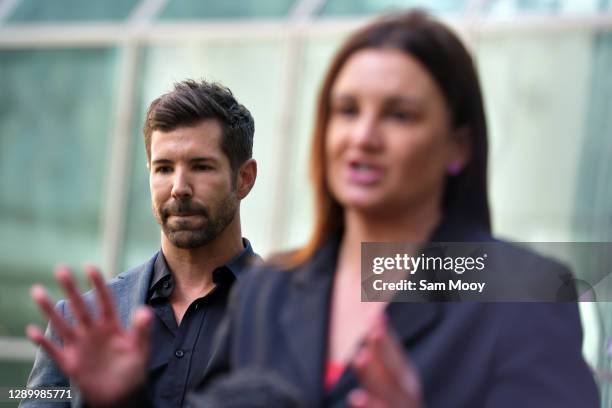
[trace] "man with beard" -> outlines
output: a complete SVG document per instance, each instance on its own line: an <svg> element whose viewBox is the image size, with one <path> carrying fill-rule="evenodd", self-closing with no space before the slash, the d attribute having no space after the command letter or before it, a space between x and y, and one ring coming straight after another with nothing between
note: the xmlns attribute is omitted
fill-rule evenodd
<svg viewBox="0 0 612 408"><path fill-rule="evenodd" d="M140 384L157 406L178 407L183 405L186 391L199 382L212 353L212 339L224 313L230 288L246 267L256 258L249 242L241 236L239 205L254 185L257 169L252 153L254 122L248 110L236 101L229 89L207 82L186 81L175 85L175 89L152 102L143 125L153 212L161 228L161 249L148 262L119 275L105 286L99 271L88 265L86 271L98 295L89 292L81 299L69 269L60 265L55 275L71 301L60 301L54 309L42 286L32 287L32 297L50 320L47 338L37 327L29 326L26 334L40 346L27 388L69 387L69 376L93 405L104 405L106 395L118 396ZM116 353L134 356L135 361L146 362L146 367L136 365L133 370L125 370L122 362L112 361ZM108 373L104 382L91 378L87 361L92 361ZM31 400L22 402L22 406L47 406L48 402ZM72 392L72 404L80 402L79 394ZM111 307L113 297L116 307ZM96 307L97 314L90 313Z"/></svg>

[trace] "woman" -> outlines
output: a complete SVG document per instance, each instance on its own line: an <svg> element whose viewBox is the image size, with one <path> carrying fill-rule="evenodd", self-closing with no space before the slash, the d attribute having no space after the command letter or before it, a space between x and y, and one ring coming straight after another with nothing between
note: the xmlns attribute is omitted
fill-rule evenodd
<svg viewBox="0 0 612 408"><path fill-rule="evenodd" d="M316 197L316 218L313 234L305 247L257 270L240 283L221 334L218 353L210 371L209 379L223 372L251 368L273 371L301 390L308 406L373 406L492 407L515 406L598 407L597 389L581 354L581 330L577 304L489 303L409 303L361 302L361 242L458 242L492 241L486 183L487 139L482 96L473 62L461 42L446 27L421 12L412 12L379 20L354 33L336 54L320 92L314 134L311 168ZM540 270L560 270L560 266L522 250L517 257Z"/></svg>

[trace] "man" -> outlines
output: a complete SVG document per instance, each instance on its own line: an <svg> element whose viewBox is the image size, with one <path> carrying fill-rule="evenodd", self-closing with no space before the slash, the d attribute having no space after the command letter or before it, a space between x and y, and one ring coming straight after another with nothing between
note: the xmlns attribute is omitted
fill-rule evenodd
<svg viewBox="0 0 612 408"><path fill-rule="evenodd" d="M55 308L42 287L34 286L31 295L50 320L47 338L37 327L29 326L26 333L40 346L27 388L68 387L70 376L92 405L105 405L107 396L130 395L134 387L145 385L156 406L179 407L183 405L186 391L199 382L212 352L212 338L224 313L230 288L246 266L256 257L248 241L241 236L239 202L248 195L256 180L257 166L252 157L254 122L248 110L236 101L228 88L205 82L186 81L175 85L175 89L152 102L143 125L153 211L161 230L161 250L147 262L120 275L105 286L98 271L89 265L86 270L98 296L90 292L81 299L70 272L64 267L57 267L56 276L70 300L70 304L61 300ZM90 376L86 361L92 361L108 373L104 382ZM134 358L116 362L110 357L117 352ZM21 403L26 407L38 406L38 401L32 400ZM73 393L71 402L79 404L80 396ZM97 317L88 312L96 305ZM116 303L116 309L112 307L112 297Z"/></svg>

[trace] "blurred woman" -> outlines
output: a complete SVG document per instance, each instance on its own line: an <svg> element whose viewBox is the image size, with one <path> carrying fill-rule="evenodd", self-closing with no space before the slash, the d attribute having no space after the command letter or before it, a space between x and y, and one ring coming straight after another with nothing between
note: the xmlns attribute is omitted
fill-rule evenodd
<svg viewBox="0 0 612 408"><path fill-rule="evenodd" d="M515 406L598 407L597 388L581 354L582 333L576 303L425 303L361 302L361 242L457 242L492 241L487 193L487 131L480 86L472 59L458 38L446 27L420 11L383 18L359 30L346 41L334 58L319 95L312 148L311 172L316 198L314 231L305 247L253 272L240 283L221 334L220 345L208 377L247 367L272 371L301 390L309 406L361 406L496 407ZM536 270L559 269L559 265L522 250L519 255Z"/></svg>

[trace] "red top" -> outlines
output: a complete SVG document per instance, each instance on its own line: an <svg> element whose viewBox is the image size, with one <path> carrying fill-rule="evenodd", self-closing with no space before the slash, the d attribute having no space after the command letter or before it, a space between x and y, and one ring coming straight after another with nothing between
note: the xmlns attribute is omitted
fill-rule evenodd
<svg viewBox="0 0 612 408"><path fill-rule="evenodd" d="M324 385L325 391L330 391L343 374L345 366L340 362L329 361L326 363L326 367L324 381Z"/></svg>

